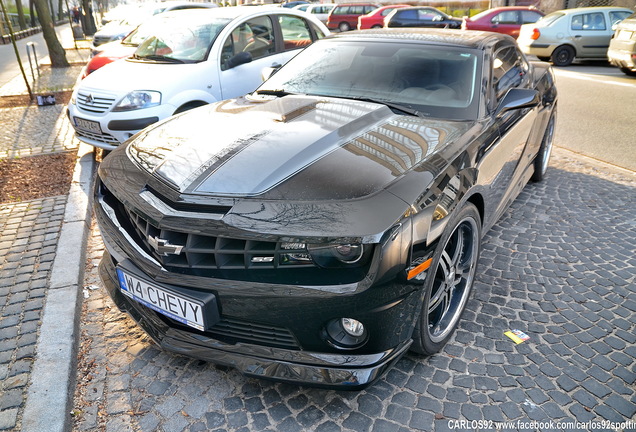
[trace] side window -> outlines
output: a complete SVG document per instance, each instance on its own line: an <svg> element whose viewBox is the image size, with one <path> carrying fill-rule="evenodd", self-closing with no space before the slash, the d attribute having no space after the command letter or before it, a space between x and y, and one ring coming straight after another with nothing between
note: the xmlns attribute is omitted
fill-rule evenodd
<svg viewBox="0 0 636 432"><path fill-rule="evenodd" d="M405 19L416 20L418 16L418 12L417 10L409 9L410 10L398 11L395 16L395 18L399 17L401 19Z"/></svg>
<svg viewBox="0 0 636 432"><path fill-rule="evenodd" d="M309 22L309 24L315 36L316 40L324 38L326 35L318 26L311 22Z"/></svg>
<svg viewBox="0 0 636 432"><path fill-rule="evenodd" d="M497 101L501 100L508 90L521 84L525 75L528 70L528 66L525 60L515 47L510 47L501 48L496 54L493 61L493 85Z"/></svg>
<svg viewBox="0 0 636 432"><path fill-rule="evenodd" d="M306 21L299 17L288 15L279 15L278 18L283 37L284 49L285 51L297 49L307 46L312 43L311 33Z"/></svg>
<svg viewBox="0 0 636 432"><path fill-rule="evenodd" d="M534 23L540 19L541 15L538 13L531 11L521 11L521 23L524 24L530 23Z"/></svg>
<svg viewBox="0 0 636 432"><path fill-rule="evenodd" d="M612 26L618 22L621 21L631 14L629 12L621 11L611 11L610 10L609 15L610 22Z"/></svg>
<svg viewBox="0 0 636 432"><path fill-rule="evenodd" d="M344 6L342 7L336 7L332 13L334 15L341 15L348 14L349 12L349 7Z"/></svg>
<svg viewBox="0 0 636 432"><path fill-rule="evenodd" d="M221 55L221 69L224 70L228 69L227 62L233 57L239 53L244 52L249 52L254 60L275 53L274 33L271 21L269 17L265 16L263 17L257 17L243 23L236 27L224 43Z"/></svg>
<svg viewBox="0 0 636 432"><path fill-rule="evenodd" d="M517 24L518 17L517 16L517 12L515 11L506 11L501 13L500 13L494 17L491 21L492 23L497 24Z"/></svg>
<svg viewBox="0 0 636 432"><path fill-rule="evenodd" d="M603 13L597 12L594 13L582 14L574 16L572 19L571 28L573 30L605 30L606 28L605 19Z"/></svg>

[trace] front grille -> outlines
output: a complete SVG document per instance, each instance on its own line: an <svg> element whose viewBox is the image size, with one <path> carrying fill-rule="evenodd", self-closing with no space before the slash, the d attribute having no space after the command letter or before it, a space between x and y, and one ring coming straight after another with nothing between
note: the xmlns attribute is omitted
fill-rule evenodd
<svg viewBox="0 0 636 432"><path fill-rule="evenodd" d="M111 95L107 95L101 94L99 95L84 91L78 91L76 101L78 108L84 111L92 113L103 113L109 110L115 104L115 97Z"/></svg>
<svg viewBox="0 0 636 432"><path fill-rule="evenodd" d="M316 267L311 261L294 260L295 257L302 258L307 253L303 245L285 244L285 246L280 242L262 241L193 234L172 230L161 229L153 225L133 211L126 209L127 214L144 246L160 261L162 265L175 271L192 269L197 270L241 270Z"/></svg>
<svg viewBox="0 0 636 432"><path fill-rule="evenodd" d="M111 135L106 133L98 134L93 133L82 130L76 129L75 131L77 136L82 137L107 144L115 145L116 146L120 144L116 138Z"/></svg>

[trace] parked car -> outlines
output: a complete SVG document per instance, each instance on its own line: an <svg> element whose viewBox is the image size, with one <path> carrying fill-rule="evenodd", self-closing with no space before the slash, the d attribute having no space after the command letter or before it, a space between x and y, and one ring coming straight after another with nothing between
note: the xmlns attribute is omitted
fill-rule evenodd
<svg viewBox="0 0 636 432"><path fill-rule="evenodd" d="M458 18L452 17L437 9L432 7L409 7L407 8L400 8L393 11L387 15L384 21L384 26L388 28L397 27L399 28L408 27L447 28L458 29L462 26L462 20Z"/></svg>
<svg viewBox="0 0 636 432"><path fill-rule="evenodd" d="M76 88L68 106L68 114L77 136L82 141L107 150L111 150L148 125L175 114L198 106L251 92L261 83L261 70L266 67L284 64L302 48L327 34L328 30L320 21L301 12L277 7L228 7L212 9L165 12L174 15L171 25L145 39L130 58L108 64L86 77Z"/></svg>
<svg viewBox="0 0 636 432"><path fill-rule="evenodd" d="M93 49L101 45L109 42L121 40L128 34L141 24L153 16L164 12L188 9L214 8L218 6L213 3L200 3L177 1L168 1L160 3L149 3L134 7L125 8L126 14L119 19L110 21L94 34L92 42Z"/></svg>
<svg viewBox="0 0 636 432"><path fill-rule="evenodd" d="M376 9L365 15L358 16L358 23L357 28L358 30L376 28L380 28L384 26L384 18L391 12L395 9L404 7L408 7L408 5L392 4L394 5L383 6Z"/></svg>
<svg viewBox="0 0 636 432"><path fill-rule="evenodd" d="M477 271L482 238L531 178L541 180L546 173L554 135L557 95L550 64L528 61L510 36L495 33L432 29L341 33L319 41L302 51L251 95L199 108L148 128L106 157L100 167L95 188L95 211L106 249L99 268L106 289L120 309L129 313L162 348L204 360L231 366L247 375L298 384L357 390L375 381L410 349L423 355L438 352L451 337L470 296Z"/></svg>
<svg viewBox="0 0 636 432"><path fill-rule="evenodd" d="M81 75L82 79L103 66L117 60L133 55L140 43L149 36L163 28L171 26L174 14L160 14L150 18L140 25L119 41L114 41L98 46L91 51L93 55L84 68Z"/></svg>
<svg viewBox="0 0 636 432"><path fill-rule="evenodd" d="M517 42L524 53L537 56L541 60L550 61L557 66L569 66L575 58L584 59L606 59L610 40L613 34L612 26L634 13L630 9L615 7L588 7L556 11L545 16L533 24L522 25Z"/></svg>
<svg viewBox="0 0 636 432"><path fill-rule="evenodd" d="M342 32L348 31L357 27L358 19L359 16L364 15L378 8L379 5L372 3L356 3L352 4L340 4L330 11L326 26L331 30L338 30Z"/></svg>
<svg viewBox="0 0 636 432"><path fill-rule="evenodd" d="M336 4L328 3L322 3L318 4L314 4L298 5L293 8L308 13L315 15L321 22L326 23L328 19L329 14Z"/></svg>
<svg viewBox="0 0 636 432"><path fill-rule="evenodd" d="M499 7L486 10L471 17L464 18L462 24L462 29L467 30L476 30L497 32L507 34L515 38L518 37L521 25L535 23L545 14L534 7L516 6L509 6L507 7Z"/></svg>
<svg viewBox="0 0 636 432"><path fill-rule="evenodd" d="M296 0L298 1L293 1L285 2L281 4L281 7L286 8L293 8L299 5L307 4L311 4L309 2L301 0Z"/></svg>
<svg viewBox="0 0 636 432"><path fill-rule="evenodd" d="M636 76L636 14L633 14L628 17L616 25L614 36L611 40L608 51L608 60L613 65L619 67L622 72L631 76Z"/></svg>

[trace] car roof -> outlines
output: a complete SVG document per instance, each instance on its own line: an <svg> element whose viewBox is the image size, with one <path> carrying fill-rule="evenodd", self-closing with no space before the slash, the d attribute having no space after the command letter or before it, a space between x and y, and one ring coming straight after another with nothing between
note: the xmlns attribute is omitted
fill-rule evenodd
<svg viewBox="0 0 636 432"><path fill-rule="evenodd" d="M168 16L178 15L180 17L185 19L189 15L201 16L203 14L216 18L226 18L231 20L249 15L255 15L271 13L283 14L291 14L306 17L307 15L291 8L282 8L274 6L266 6L252 7L243 7L239 6L214 8L194 9L189 9L165 12L161 15Z"/></svg>
<svg viewBox="0 0 636 432"><path fill-rule="evenodd" d="M566 9L555 11L566 14L571 14L583 12L606 11L627 11L634 12L630 9L622 7L602 6L596 7L587 7L568 9Z"/></svg>
<svg viewBox="0 0 636 432"><path fill-rule="evenodd" d="M482 49L487 45L501 41L508 41L514 43L514 39L507 35L498 33L479 31L466 31L455 29L409 28L408 30L402 29L379 29L363 30L331 34L327 39L340 39L386 41L403 41L424 42L435 45L444 45L463 46L467 48Z"/></svg>

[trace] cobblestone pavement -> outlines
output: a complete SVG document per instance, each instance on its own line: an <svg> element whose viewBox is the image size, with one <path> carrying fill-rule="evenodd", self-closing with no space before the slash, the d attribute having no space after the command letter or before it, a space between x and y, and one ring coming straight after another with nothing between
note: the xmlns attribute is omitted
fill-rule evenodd
<svg viewBox="0 0 636 432"><path fill-rule="evenodd" d="M47 289L47 285L65 210L66 196L54 197L0 206L0 310L0 413L0 430L11 429L18 425L30 377L30 373L35 356L37 336Z"/></svg>
<svg viewBox="0 0 636 432"><path fill-rule="evenodd" d="M52 267L61 233L68 196L65 195L15 203L0 204L0 430L20 430L29 388L34 378L32 373L40 345L38 338L42 323L43 309L47 299ZM77 150L79 142L73 138L73 131L64 113L64 105L33 106L0 109L0 158L13 158L73 150ZM73 87L81 66L76 65L69 68L55 69L44 67L34 89L43 92L65 90ZM23 94L27 91L21 76L0 87L0 96ZM80 61L88 55L88 50L67 51L67 58L71 61Z"/></svg>
<svg viewBox="0 0 636 432"><path fill-rule="evenodd" d="M120 313L100 287L96 266L104 248L95 229L89 245L78 384L75 401L75 430L86 431L337 431L550 430L636 430L636 176L557 149L545 182L528 185L503 218L486 237L473 294L457 332L442 352L429 358L408 354L379 382L362 392L341 392L304 388L246 378L232 370L158 350L127 316ZM503 334L514 328L527 333L531 338L518 346ZM513 421L513 425L495 425L499 421Z"/></svg>

